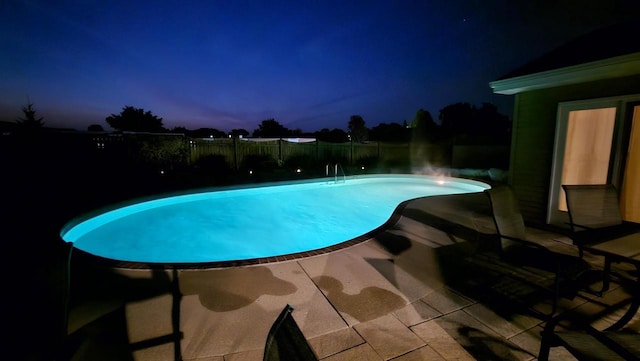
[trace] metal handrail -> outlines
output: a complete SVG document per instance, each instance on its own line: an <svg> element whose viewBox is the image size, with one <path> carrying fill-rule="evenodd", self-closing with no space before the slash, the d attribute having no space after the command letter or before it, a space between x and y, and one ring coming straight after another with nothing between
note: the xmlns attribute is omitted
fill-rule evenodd
<svg viewBox="0 0 640 361"><path fill-rule="evenodd" d="M343 169L339 163L335 163L333 166L333 171L334 183L338 183L338 170L339 168L342 173L342 181L346 183L346 175ZM330 164L328 162L325 168L326 172L326 176L329 177L329 168Z"/></svg>

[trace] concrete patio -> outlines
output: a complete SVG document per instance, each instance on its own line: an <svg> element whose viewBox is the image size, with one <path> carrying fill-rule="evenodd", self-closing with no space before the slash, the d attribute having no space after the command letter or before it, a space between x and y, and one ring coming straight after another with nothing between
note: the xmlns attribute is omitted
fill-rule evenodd
<svg viewBox="0 0 640 361"><path fill-rule="evenodd" d="M408 203L395 225L352 247L307 258L232 268L175 270L109 269L84 263L82 259L74 260L72 291L74 302L69 326L71 331L91 320L94 315L112 311L73 334L76 350L73 360L189 360L206 361L261 360L267 332L284 305L291 304L295 309L293 315L318 357L323 360L534 360L538 352L543 321L534 311L547 311L550 306L549 298L543 295L534 301L516 299L523 285L506 277L487 278L468 260L495 233L484 194L422 198ZM571 312L601 328L613 323L624 311L630 297L623 287L615 284L601 297L586 293L560 303L561 312ZM536 229L528 229L532 238L562 252L578 254L565 236ZM571 360L572 356L562 349L552 349L551 360ZM586 255L595 267L601 267L601 260ZM635 319L628 326L638 330L640 324ZM627 272L623 265L616 265L618 272Z"/></svg>

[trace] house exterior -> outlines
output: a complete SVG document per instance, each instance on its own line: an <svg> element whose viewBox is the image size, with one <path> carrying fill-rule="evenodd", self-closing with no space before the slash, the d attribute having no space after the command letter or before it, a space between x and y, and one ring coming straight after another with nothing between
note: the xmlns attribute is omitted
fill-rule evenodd
<svg viewBox="0 0 640 361"><path fill-rule="evenodd" d="M582 184L613 183L620 192L623 218L640 223L640 43L635 35L640 32L640 21L635 21L601 29L574 40L490 83L495 94L515 95L509 174L508 182L518 198L524 218L532 224L564 226L568 219L561 184Z"/></svg>

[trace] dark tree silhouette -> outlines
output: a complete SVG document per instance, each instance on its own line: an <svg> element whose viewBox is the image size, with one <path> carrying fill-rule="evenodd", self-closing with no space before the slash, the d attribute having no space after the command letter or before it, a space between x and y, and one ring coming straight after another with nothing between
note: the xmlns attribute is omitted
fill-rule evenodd
<svg viewBox="0 0 640 361"><path fill-rule="evenodd" d="M293 137L302 137L304 133L303 132L300 128L295 128L297 129L289 129L288 134L288 136Z"/></svg>
<svg viewBox="0 0 640 361"><path fill-rule="evenodd" d="M186 135L189 131L186 127L182 126L176 126L170 130L171 133L184 134Z"/></svg>
<svg viewBox="0 0 640 361"><path fill-rule="evenodd" d="M152 132L165 132L166 130L163 126L162 119L154 115L149 111L145 111L141 108L137 108L130 106L125 106L119 115L112 114L104 120L114 129L118 131Z"/></svg>
<svg viewBox="0 0 640 361"><path fill-rule="evenodd" d="M511 122L509 117L503 114L499 113L497 107L493 104L484 102L481 107L477 109L476 116L476 122L481 125L485 133L500 136L509 136L511 129Z"/></svg>
<svg viewBox="0 0 640 361"><path fill-rule="evenodd" d="M260 124L258 128L253 131L253 137L271 138L275 138L286 137L290 134L290 130L285 127L275 120L276 119L270 118L272 119L263 120Z"/></svg>
<svg viewBox="0 0 640 361"><path fill-rule="evenodd" d="M232 129L230 133L233 137L240 137L240 136L244 137L248 137L250 133L247 130L243 129Z"/></svg>
<svg viewBox="0 0 640 361"><path fill-rule="evenodd" d="M41 128L44 124L43 117L36 117L36 112L34 108L33 109L33 104L29 102L27 105L21 108L24 114L24 118L19 118L15 121L25 128L32 129Z"/></svg>
<svg viewBox="0 0 640 361"><path fill-rule="evenodd" d="M409 141L410 137L410 129L407 128L406 121L404 125L394 122L389 124L385 123L381 123L378 125L373 127L369 132L369 136L371 140L379 141L400 142L404 142Z"/></svg>
<svg viewBox="0 0 640 361"><path fill-rule="evenodd" d="M104 128L99 124L92 124L88 126L87 130L91 132L103 132L104 130Z"/></svg>
<svg viewBox="0 0 640 361"><path fill-rule="evenodd" d="M368 129L366 128L364 119L359 115L352 115L349 120L348 127L350 134L352 138L352 141L357 142L365 142L368 138Z"/></svg>
<svg viewBox="0 0 640 361"><path fill-rule="evenodd" d="M457 103L447 106L440 110L439 116L442 126L443 132L448 136L463 134L475 133L477 131L473 120L475 109L471 104L464 102L466 103Z"/></svg>
<svg viewBox="0 0 640 361"><path fill-rule="evenodd" d="M452 136L468 134L473 135L488 135L500 137L506 137L510 130L510 121L508 117L499 113L495 105L488 103L483 103L481 107L477 108L469 103L456 103L441 109L439 117L442 123L443 130L448 136Z"/></svg>
<svg viewBox="0 0 640 361"><path fill-rule="evenodd" d="M423 109L419 109L416 113L414 117L411 125L412 133L412 141L431 141L435 140L439 138L440 132L440 127L436 124L431 115L430 112L426 111Z"/></svg>
<svg viewBox="0 0 640 361"><path fill-rule="evenodd" d="M335 128L332 130L327 129L329 128L324 128L318 131L313 134L316 139L322 141L336 143L342 143L348 141L348 133L341 129Z"/></svg>
<svg viewBox="0 0 640 361"><path fill-rule="evenodd" d="M185 134L193 138L222 138L227 137L226 133L217 129L213 128L199 128L199 129L188 131Z"/></svg>

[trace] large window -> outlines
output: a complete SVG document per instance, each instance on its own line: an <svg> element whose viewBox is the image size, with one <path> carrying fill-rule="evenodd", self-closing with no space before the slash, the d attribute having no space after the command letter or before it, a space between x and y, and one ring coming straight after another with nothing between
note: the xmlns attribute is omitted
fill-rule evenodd
<svg viewBox="0 0 640 361"><path fill-rule="evenodd" d="M568 111L568 118L561 178L561 184L600 184L607 183L616 114L616 107ZM559 210L567 211L562 189L560 189Z"/></svg>
<svg viewBox="0 0 640 361"><path fill-rule="evenodd" d="M630 221L640 223L640 105L635 105L631 107L631 128L625 167L625 172L621 195L621 209L624 219Z"/></svg>
<svg viewBox="0 0 640 361"><path fill-rule="evenodd" d="M640 96L615 98L563 103L559 105L553 166L549 200L548 223L561 225L567 222L565 195L561 187L562 184L593 184L612 183L621 190L621 209L625 219L640 222L640 138L640 106L629 106L640 99Z"/></svg>

